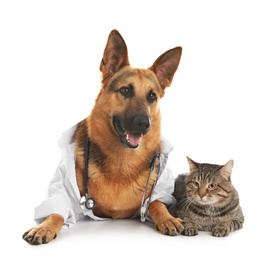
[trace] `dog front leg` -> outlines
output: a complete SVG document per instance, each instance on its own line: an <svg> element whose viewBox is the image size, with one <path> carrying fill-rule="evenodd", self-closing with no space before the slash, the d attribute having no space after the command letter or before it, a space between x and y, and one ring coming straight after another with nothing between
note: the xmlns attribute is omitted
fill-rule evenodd
<svg viewBox="0 0 267 260"><path fill-rule="evenodd" d="M64 219L61 215L57 214L53 214L49 216L42 222L42 223L32 228L23 234L23 239L27 242L32 245L38 245L47 243L56 238L57 234L60 230L62 227L64 223Z"/></svg>
<svg viewBox="0 0 267 260"><path fill-rule="evenodd" d="M182 224L182 220L178 218L174 218L169 212L165 204L157 200L154 201L149 204L149 211L150 215L156 226L157 230L159 230L162 234L166 235L175 236L181 234L184 229L183 225Z"/></svg>

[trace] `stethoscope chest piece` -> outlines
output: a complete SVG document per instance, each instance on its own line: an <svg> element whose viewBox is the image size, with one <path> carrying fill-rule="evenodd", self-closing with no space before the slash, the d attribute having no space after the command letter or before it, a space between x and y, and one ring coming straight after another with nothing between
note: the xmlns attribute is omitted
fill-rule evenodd
<svg viewBox="0 0 267 260"><path fill-rule="evenodd" d="M93 198L86 196L82 196L80 200L80 206L83 212L85 212L89 210L92 210L95 205L95 202Z"/></svg>

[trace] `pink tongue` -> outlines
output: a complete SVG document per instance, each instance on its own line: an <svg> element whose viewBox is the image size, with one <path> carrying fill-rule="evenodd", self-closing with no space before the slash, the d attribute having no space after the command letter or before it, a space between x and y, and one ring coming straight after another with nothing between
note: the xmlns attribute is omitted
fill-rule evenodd
<svg viewBox="0 0 267 260"><path fill-rule="evenodd" d="M126 130L125 134L128 135L128 143L129 141L130 145L135 146L137 146L140 142L142 138L142 134L139 133L135 134L131 133L127 131Z"/></svg>

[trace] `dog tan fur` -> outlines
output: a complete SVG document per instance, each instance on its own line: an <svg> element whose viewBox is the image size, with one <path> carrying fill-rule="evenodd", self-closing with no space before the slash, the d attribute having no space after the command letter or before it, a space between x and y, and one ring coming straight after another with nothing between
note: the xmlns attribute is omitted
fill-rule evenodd
<svg viewBox="0 0 267 260"><path fill-rule="evenodd" d="M89 196L94 198L97 202L93 210L96 216L116 219L129 218L139 209L149 173L151 161L154 155L161 152L160 138L161 134L160 127L161 119L159 105L159 100L164 96L165 88L170 86L174 75L178 67L182 51L182 47L177 47L170 50L158 57L149 69L137 69L130 66L126 45L122 37L117 30L112 30L109 36L100 66L102 74L102 83L101 88L90 115L79 123L73 138L75 144L76 164L76 178L81 197L85 194L83 174L84 166L84 150L86 139L90 138L90 154L88 170L88 182ZM23 237L29 244L39 244L46 243L54 239L64 223L63 217L56 214L49 216L40 224L26 232ZM164 234L171 235L179 235L183 229L181 220L170 215L165 204L156 200L149 205L149 213L159 231ZM150 196L157 174L154 170L150 180L146 197Z"/></svg>

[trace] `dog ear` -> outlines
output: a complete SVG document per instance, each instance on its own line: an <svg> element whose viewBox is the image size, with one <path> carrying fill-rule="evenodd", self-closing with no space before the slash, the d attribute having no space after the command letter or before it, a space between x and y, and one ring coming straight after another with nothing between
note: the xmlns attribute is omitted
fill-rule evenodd
<svg viewBox="0 0 267 260"><path fill-rule="evenodd" d="M103 75L103 79L104 79L108 76L112 75L125 65L129 65L128 54L127 47L124 40L120 34L117 30L112 30L109 35L100 66L100 71L101 71Z"/></svg>
<svg viewBox="0 0 267 260"><path fill-rule="evenodd" d="M167 87L170 86L174 75L178 67L180 60L182 52L182 48L181 47L177 47L167 51L157 58L153 64L149 69L151 69L156 75L160 83L163 90Z"/></svg>

